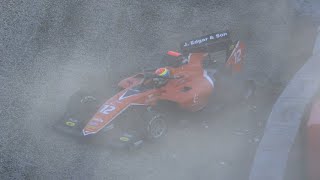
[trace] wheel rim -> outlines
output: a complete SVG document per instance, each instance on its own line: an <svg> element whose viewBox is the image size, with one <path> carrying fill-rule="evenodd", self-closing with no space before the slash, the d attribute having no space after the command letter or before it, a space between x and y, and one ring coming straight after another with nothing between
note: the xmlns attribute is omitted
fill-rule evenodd
<svg viewBox="0 0 320 180"><path fill-rule="evenodd" d="M160 117L155 117L150 123L149 128L149 132L153 139L154 138L158 138L162 136L166 131L166 125L164 121L165 120Z"/></svg>

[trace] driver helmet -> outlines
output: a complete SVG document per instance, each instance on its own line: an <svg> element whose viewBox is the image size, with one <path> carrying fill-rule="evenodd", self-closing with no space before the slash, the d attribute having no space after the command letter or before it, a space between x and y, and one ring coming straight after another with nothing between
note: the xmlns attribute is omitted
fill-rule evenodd
<svg viewBox="0 0 320 180"><path fill-rule="evenodd" d="M161 77L165 78L169 78L170 76L170 70L167 68L158 68L155 72L155 74Z"/></svg>

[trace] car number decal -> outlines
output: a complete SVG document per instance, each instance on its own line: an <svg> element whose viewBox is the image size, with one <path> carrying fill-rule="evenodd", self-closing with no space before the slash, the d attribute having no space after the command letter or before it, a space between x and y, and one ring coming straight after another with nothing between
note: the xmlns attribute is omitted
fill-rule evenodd
<svg viewBox="0 0 320 180"><path fill-rule="evenodd" d="M99 111L102 113L107 115L108 114L114 110L115 110L115 107L111 105L105 104L101 110Z"/></svg>
<svg viewBox="0 0 320 180"><path fill-rule="evenodd" d="M236 64L240 63L241 59L241 57L242 53L240 48L235 52L234 56L235 60L235 64Z"/></svg>

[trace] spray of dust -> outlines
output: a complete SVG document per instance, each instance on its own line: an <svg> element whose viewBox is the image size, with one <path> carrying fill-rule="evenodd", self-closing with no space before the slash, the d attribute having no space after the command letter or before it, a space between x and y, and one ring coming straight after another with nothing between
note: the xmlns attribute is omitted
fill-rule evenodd
<svg viewBox="0 0 320 180"><path fill-rule="evenodd" d="M290 30L294 24L291 6L284 0L277 0L273 2L253 2L249 0L239 2L234 0L222 1L177 1L173 3L165 2L140 1L107 2L97 0L93 1L59 1L46 4L38 4L37 28L31 29L33 39L29 43L37 52L25 76L31 83L23 85L23 90L28 107L23 118L18 119L22 125L22 129L29 134L22 138L28 143L15 146L23 151L23 157L18 157L26 168L24 175L28 177L91 179L209 179L242 179L246 179L254 149L246 150L248 139L235 137L232 132L239 129L249 129L253 133L257 133L255 118L249 117L247 111L239 109L217 117L209 110L198 116L181 120L182 127L173 127L164 141L150 145L132 154L113 155L110 151L98 149L75 143L50 131L50 127L63 111L68 97L81 87L91 87L102 86L112 93L112 85L122 78L146 66L157 64L155 56L169 49L177 50L180 41L208 33L228 29L232 31L235 38L244 40L247 45L246 71L248 77L253 77L261 85L266 85L268 81L281 76L286 82L286 74L282 71L287 64L288 43L291 35ZM261 103L265 110L254 117L266 117L272 103ZM16 171L12 170L14 176L20 177ZM263 118L258 122L263 124ZM27 5L24 9L28 12ZM24 35L30 37L30 33Z"/></svg>

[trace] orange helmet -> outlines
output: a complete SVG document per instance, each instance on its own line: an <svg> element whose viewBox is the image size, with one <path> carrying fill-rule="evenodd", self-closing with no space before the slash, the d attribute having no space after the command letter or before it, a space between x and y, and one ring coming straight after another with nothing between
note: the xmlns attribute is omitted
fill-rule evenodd
<svg viewBox="0 0 320 180"><path fill-rule="evenodd" d="M155 72L155 74L161 77L165 77L169 78L170 76L170 70L167 68L158 68Z"/></svg>

